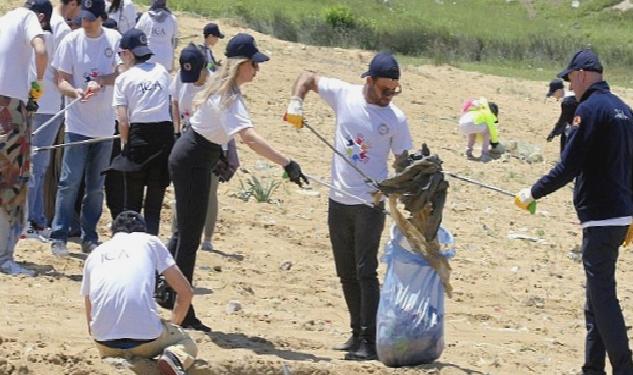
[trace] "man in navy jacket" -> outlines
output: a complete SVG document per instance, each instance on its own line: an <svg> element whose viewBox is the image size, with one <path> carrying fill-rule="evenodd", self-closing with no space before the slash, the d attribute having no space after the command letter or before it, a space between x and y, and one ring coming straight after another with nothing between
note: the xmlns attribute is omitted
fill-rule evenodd
<svg viewBox="0 0 633 375"><path fill-rule="evenodd" d="M583 374L605 374L605 355L608 354L615 375L633 374L633 364L624 320L616 293L615 270L619 249L633 220L633 114L629 106L610 92L609 86L602 78L602 66L597 56L590 50L580 50L574 55L568 67L557 76L569 82L579 102L572 124L574 130L563 151L560 162L546 175L541 178L530 188L524 189L516 196L515 203L522 208L527 208L530 203L551 193L564 186L575 178L574 204L583 229L582 257L586 278L586 297L585 314L587 330Z"/></svg>

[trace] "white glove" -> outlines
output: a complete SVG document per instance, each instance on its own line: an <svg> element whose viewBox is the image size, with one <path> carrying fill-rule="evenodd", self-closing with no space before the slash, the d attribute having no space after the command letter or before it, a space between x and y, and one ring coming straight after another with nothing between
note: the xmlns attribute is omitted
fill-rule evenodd
<svg viewBox="0 0 633 375"><path fill-rule="evenodd" d="M284 121L291 123L295 128L303 128L303 99L297 96L291 96L286 112L284 116Z"/></svg>

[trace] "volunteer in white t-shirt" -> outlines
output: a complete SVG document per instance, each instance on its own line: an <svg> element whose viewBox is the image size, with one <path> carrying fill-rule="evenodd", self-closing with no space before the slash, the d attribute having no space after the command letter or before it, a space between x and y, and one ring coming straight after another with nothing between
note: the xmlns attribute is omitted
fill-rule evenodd
<svg viewBox="0 0 633 375"><path fill-rule="evenodd" d="M117 24L118 31L122 34L135 27L136 21L136 8L132 0L112 0L110 1L106 0L106 5L108 17L114 20Z"/></svg>
<svg viewBox="0 0 633 375"><path fill-rule="evenodd" d="M43 86L43 94L38 103L39 107L33 118L33 132L31 142L33 146L40 147L52 145L59 131L62 119L59 117L45 127L40 129L41 125L49 121L62 107L62 96L57 86L55 71L49 64L44 77ZM47 238L49 234L49 223L51 218L47 217L44 211L44 181L50 160L50 151L44 150L33 153L31 161L32 173L29 188L28 199L29 203L28 226L26 232L26 237ZM43 34L50 62L54 56L57 48L65 36L71 32L70 28L62 17L53 12L50 22L52 32ZM31 75L35 78L35 61L31 69Z"/></svg>
<svg viewBox="0 0 633 375"><path fill-rule="evenodd" d="M147 223L148 233L158 236L162 203L166 189L169 184L169 175L167 167L167 160L173 144L174 130L169 111L169 88L171 77L164 67L160 64L149 62L152 53L147 44L147 37L143 31L133 28L124 34L121 39L119 55L128 69L116 78L113 103L116 110L123 152L112 161L111 169L124 173L124 208L136 211L143 210ZM115 217L119 212L111 212Z"/></svg>
<svg viewBox="0 0 633 375"><path fill-rule="evenodd" d="M148 37L149 48L154 52L151 62L157 62L163 65L167 70L171 72L173 68L174 52L176 45L178 29L176 18L167 7L167 0L152 0L149 10L142 14L135 27L145 32Z"/></svg>
<svg viewBox="0 0 633 375"><path fill-rule="evenodd" d="M211 70L208 70L209 64L203 49L192 43L182 50L179 59L180 71L173 79L171 87L172 107L172 113L179 115L173 116L178 135L189 127L189 120L193 111L193 100L195 95L202 90ZM225 157L218 161L211 176L208 206L204 229L204 234L200 248L209 251L213 250L212 240L219 209L219 203L217 194L219 183L229 181L237 170L239 166L239 160L235 140L230 140L223 153ZM172 233L177 231L177 221L174 208L172 208Z"/></svg>
<svg viewBox="0 0 633 375"><path fill-rule="evenodd" d="M83 99L65 112L65 143L97 138L113 136L115 115L112 105L113 86L119 62L117 56L120 34L115 30L103 28L102 23L106 16L104 0L83 0L81 9L82 27L68 34L58 48L52 66L58 71L58 88L66 97L66 104L77 98ZM102 173L109 165L112 141L100 142L65 148L62 171L56 197L55 214L51 234L52 250L55 255L67 255L66 244L69 226L74 213L74 206L81 180L85 180L85 192L81 211L82 251L87 253L97 246L98 240L96 225L102 213L104 177Z"/></svg>
<svg viewBox="0 0 633 375"><path fill-rule="evenodd" d="M388 177L387 160L390 152L400 158L407 155L412 143L407 121L404 113L391 102L400 91L400 71L396 59L389 53L379 53L371 61L368 71L361 76L366 79L364 85L350 84L337 79L323 77L315 73L305 72L298 77L285 119L297 127L303 127L303 100L309 91L315 91L336 112L336 124L334 146L352 163L373 180L380 181ZM371 193L376 190L368 185L363 177L338 155L333 155L331 177L334 188L330 193L328 217L328 224L337 273L340 279L351 319L352 337L337 349L349 351L345 359L375 359L376 314L379 300L379 285L377 277L377 254L384 225L384 215L380 209L369 207L337 191L343 191L371 202Z"/></svg>
<svg viewBox="0 0 633 375"><path fill-rule="evenodd" d="M172 256L167 250L158 237L145 233L146 227L143 217L134 211L124 211L117 216L112 225L113 238L95 249L85 261L81 288L81 293L84 297L89 332L96 342L96 347L102 357L138 357L151 359L159 354L158 367L161 374L182 374L191 366L197 354L197 347L193 340L179 327L187 311L193 296L193 290L176 265ZM162 320L153 297L156 283L156 273L163 275L166 281L178 294L170 321Z"/></svg>
<svg viewBox="0 0 633 375"><path fill-rule="evenodd" d="M43 28L50 31L50 19L52 12L52 6L49 0L33 0L26 6L10 11L0 18L0 161L0 226L0 271L9 274L34 275L33 271L24 268L13 260L13 252L27 218L26 205L29 175L29 165L30 155L29 140L31 129L26 117L27 101L31 98L35 101L39 98L48 61ZM28 68L33 62L35 56L36 81L31 82Z"/></svg>
<svg viewBox="0 0 633 375"><path fill-rule="evenodd" d="M177 231L169 242L169 250L175 257L178 265L190 282L193 277L197 249L200 241L205 220L207 205L199 202L207 202L208 198L211 173L222 153L222 146L239 134L243 142L260 155L283 167L293 182L301 185L301 179L305 179L298 164L271 147L268 143L255 132L240 89L241 85L252 81L258 70L258 64L270 60L257 49L253 37L247 34L238 34L229 41L226 51L227 62L218 72L211 76L203 91L194 100L195 111L190 120L191 126L176 142L169 158L169 170L175 189L177 216ZM192 306L183 322L183 326L207 332L211 330L196 317Z"/></svg>

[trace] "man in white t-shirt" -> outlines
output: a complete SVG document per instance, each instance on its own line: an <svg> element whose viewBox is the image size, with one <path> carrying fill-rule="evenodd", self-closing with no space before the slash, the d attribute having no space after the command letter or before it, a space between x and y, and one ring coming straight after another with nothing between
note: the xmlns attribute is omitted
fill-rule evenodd
<svg viewBox="0 0 633 375"><path fill-rule="evenodd" d="M394 96L400 93L400 69L394 57L388 53L378 53L369 64L369 70L361 76L366 79L364 85L350 84L337 79L323 77L313 72L303 72L295 83L286 119L297 127L303 127L303 100L309 91L317 92L336 113L335 149L347 157L347 161L337 155L333 156L331 177L334 188L330 193L328 219L329 231L338 275L340 279L351 319L352 337L337 349L349 351L345 358L362 360L375 359L376 314L379 300L379 285L377 277L377 254L384 225L383 207L367 207L348 195L356 196L366 201L372 201L371 194L375 190L349 163L353 164L374 181L384 180L388 175L387 160L390 152L399 157L405 157L412 146L412 142L405 114L391 102Z"/></svg>
<svg viewBox="0 0 633 375"><path fill-rule="evenodd" d="M38 101L39 107L33 118L33 124L32 145L38 147L48 146L52 145L58 133L62 120L60 116L42 129L41 126L49 121L62 107L62 96L57 86L55 71L49 64L44 77L42 97ZM50 151L44 150L32 153L32 173L29 185L28 202L28 226L26 232L27 237L47 238L49 234L48 227L51 218L47 217L44 211L44 182L50 159ZM55 54L57 48L63 39L71 30L62 16L53 12L50 20L51 32L44 34L45 43L50 63ZM34 61L31 71L32 76L36 77Z"/></svg>
<svg viewBox="0 0 633 375"><path fill-rule="evenodd" d="M178 28L176 18L167 7L167 0L152 0L149 10L142 14L135 27L145 32L148 37L149 48L154 52L151 62L156 62L162 64L170 73L173 69L174 52L176 45Z"/></svg>
<svg viewBox="0 0 633 375"><path fill-rule="evenodd" d="M67 104L78 97L83 99L68 109L65 115L65 142L74 142L103 137L111 137L114 132L115 115L112 106L113 86L119 63L117 52L121 35L115 30L103 28L102 23L106 16L104 0L83 0L81 9L82 27L68 34L57 49L52 66L58 71L58 87L66 99ZM68 229L74 213L74 207L81 179L85 180L85 190L81 212L82 252L88 252L98 245L96 226L102 211L104 178L102 173L107 167L110 160L112 141L105 141L65 148L62 171L56 197L55 214L50 237L52 241L52 250L55 255L67 255L66 243L68 236Z"/></svg>
<svg viewBox="0 0 633 375"><path fill-rule="evenodd" d="M193 296L192 286L183 275L169 252L159 238L146 233L145 221L141 215L133 211L122 211L112 223L113 238L94 249L88 257L84 265L81 293L85 298L86 316L89 332L96 342L97 349L102 357L135 357L152 358L159 355L158 366L161 374L182 374L191 366L197 354L196 344L179 326L187 312ZM156 284L156 273L161 274L169 285L177 294L174 308L169 322L161 319L153 297Z"/></svg>
<svg viewBox="0 0 633 375"><path fill-rule="evenodd" d="M23 224L26 220L26 202L28 186L30 153L29 144L31 129L26 117L26 105L30 98L36 98L41 91L41 87L48 61L48 57L44 40L44 29L50 30L50 19L52 12L52 6L49 0L33 0L25 6L11 11L0 17L0 271L12 275L22 274L33 275L33 271L25 269L13 261L13 252L18 239L23 230ZM28 69L35 56L36 81L31 82Z"/></svg>

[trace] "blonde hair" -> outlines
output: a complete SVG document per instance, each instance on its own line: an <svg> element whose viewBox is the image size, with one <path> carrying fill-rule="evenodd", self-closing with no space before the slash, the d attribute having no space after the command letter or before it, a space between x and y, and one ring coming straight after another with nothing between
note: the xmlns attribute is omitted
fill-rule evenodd
<svg viewBox="0 0 633 375"><path fill-rule="evenodd" d="M207 81L203 90L197 94L194 100L194 112L212 96L217 94L220 95L220 107L225 108L231 105L240 93L240 89L236 82L237 75L241 64L250 60L243 58L237 59L229 58L219 71L212 75Z"/></svg>

